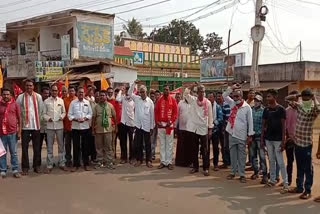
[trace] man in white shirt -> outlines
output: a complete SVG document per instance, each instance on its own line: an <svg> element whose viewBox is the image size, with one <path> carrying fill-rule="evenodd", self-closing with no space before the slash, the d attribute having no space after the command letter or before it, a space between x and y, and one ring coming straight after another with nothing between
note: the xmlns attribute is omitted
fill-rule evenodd
<svg viewBox="0 0 320 214"><path fill-rule="evenodd" d="M63 100L58 97L58 88L56 85L52 85L51 88L51 97L50 97L44 101L44 107L43 118L46 122L47 132L47 173L51 173L54 163L53 146L55 138L57 138L58 148L59 166L61 170L66 171L65 162L66 164L65 153L65 147L63 139L63 120L66 115L66 112Z"/></svg>
<svg viewBox="0 0 320 214"><path fill-rule="evenodd" d="M199 141L202 148L203 168L203 172L205 176L209 176L209 167L208 144L208 138L210 139L212 134L213 122L212 108L211 103L208 99L204 97L205 93L205 87L202 85L197 85L196 92L197 90L197 97L190 95L190 89L186 88L184 93L184 97L191 106L190 115L190 119L187 124L187 130L192 133L190 140L192 144L192 159L193 169L189 172L192 174L199 172L199 162L198 158L199 150Z"/></svg>
<svg viewBox="0 0 320 214"><path fill-rule="evenodd" d="M85 171L90 171L88 167L89 165L89 141L88 139L90 126L89 122L92 118L92 111L90 103L88 100L84 99L84 89L79 86L77 96L78 94L78 99L73 100L70 105L68 116L69 120L72 121L72 125L73 147L73 161L74 169L71 171L77 171L80 166L80 147L81 149L81 153L83 161Z"/></svg>
<svg viewBox="0 0 320 214"><path fill-rule="evenodd" d="M132 164L135 157L134 153L133 134L135 125L134 122L134 111L135 105L133 99L129 95L128 93L129 87L127 86L117 94L116 101L122 103L121 120L119 127L120 146L121 148L121 160L120 164L122 164L127 163L128 159L128 155L127 140L129 136L129 160L130 164ZM122 91L124 92L122 95Z"/></svg>
<svg viewBox="0 0 320 214"><path fill-rule="evenodd" d="M177 127L178 131L178 135L176 152L175 165L177 166L186 167L190 166L191 162L191 152L192 147L190 147L190 143L188 142L190 138L188 137L193 133L191 133L187 131L187 124L190 118L190 111L191 107L187 100L185 99L181 101L180 101L178 105L178 118L177 123L178 123Z"/></svg>
<svg viewBox="0 0 320 214"><path fill-rule="evenodd" d="M147 167L151 168L153 167L152 163L151 154L151 146L150 135L152 135L153 129L155 125L154 118L154 104L151 99L147 95L147 89L144 85L140 86L139 92L140 96L134 94L133 92L136 85L139 81L137 79L131 86L128 93L131 97L135 103L135 123L136 129L134 143L135 141L137 150L136 156L137 162L135 165L137 167L141 165L143 160L143 145L145 146L146 156L146 163Z"/></svg>
<svg viewBox="0 0 320 214"><path fill-rule="evenodd" d="M34 92L34 84L33 80L27 79L25 82L26 92L19 95L16 102L20 105L21 113L22 127L22 175L27 175L29 168L29 157L28 153L29 143L32 139L33 149L33 164L34 172L40 173L41 159L40 152L41 154L40 143L40 120L42 116L43 112L43 103L42 98L40 94Z"/></svg>
<svg viewBox="0 0 320 214"><path fill-rule="evenodd" d="M231 180L235 178L236 173L238 172L240 176L240 183L246 183L245 171L246 157L246 142L251 143L254 133L253 128L253 123L252 110L250 106L243 98L243 93L238 83L227 89L223 94L224 101L229 104L231 108L231 112L226 129L229 134L229 143L231 162L231 172L228 176L227 179ZM232 98L229 96L232 92Z"/></svg>

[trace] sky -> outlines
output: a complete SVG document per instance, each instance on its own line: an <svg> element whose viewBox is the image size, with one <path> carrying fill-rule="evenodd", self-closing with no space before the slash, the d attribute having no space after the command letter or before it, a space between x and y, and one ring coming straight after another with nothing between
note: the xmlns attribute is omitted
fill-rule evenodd
<svg viewBox="0 0 320 214"><path fill-rule="evenodd" d="M21 20L23 19L67 9L75 8L106 13L116 14L115 23L115 34L119 33L122 29L123 20L128 20L134 18L139 19L144 27L145 32L149 33L154 27L168 23L173 19L182 19L193 22L203 36L209 33L214 32L223 38L224 43L221 48L227 47L228 30L231 29L231 44L240 40L243 41L230 49L230 53L235 53L246 52L246 65L251 65L252 41L250 35L250 30L254 23L254 16L255 0L75 0L0 0L0 31L5 31L5 23ZM261 45L259 64L286 62L290 62L299 60L299 43L301 40L302 48L302 56L303 60L314 61L320 61L320 29L318 28L320 17L320 4L318 0L264 0L263 4L267 6L269 10L266 18L266 22L261 23L266 27L266 34ZM142 9L134 10L141 7L146 7ZM184 11L180 13L172 14L179 11ZM155 4L155 5L148 7L145 6ZM192 10L186 11L192 8L197 8ZM125 12L129 10L133 10L130 12Z"/></svg>

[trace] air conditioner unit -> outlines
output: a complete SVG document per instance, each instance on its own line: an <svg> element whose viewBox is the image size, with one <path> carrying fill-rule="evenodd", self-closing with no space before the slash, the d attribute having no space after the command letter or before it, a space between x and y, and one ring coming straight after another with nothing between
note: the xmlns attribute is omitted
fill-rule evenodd
<svg viewBox="0 0 320 214"><path fill-rule="evenodd" d="M79 59L79 49L77 48L72 48L71 51L71 58L74 59Z"/></svg>
<svg viewBox="0 0 320 214"><path fill-rule="evenodd" d="M183 73L183 78L188 78L188 74L187 73Z"/></svg>
<svg viewBox="0 0 320 214"><path fill-rule="evenodd" d="M174 75L174 77L180 78L180 72L175 72Z"/></svg>

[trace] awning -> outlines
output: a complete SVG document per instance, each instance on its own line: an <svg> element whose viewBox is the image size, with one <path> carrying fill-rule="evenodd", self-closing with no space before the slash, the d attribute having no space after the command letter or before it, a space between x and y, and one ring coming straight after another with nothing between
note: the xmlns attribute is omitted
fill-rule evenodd
<svg viewBox="0 0 320 214"><path fill-rule="evenodd" d="M292 82L260 82L260 87L255 89L255 90L260 91L267 91L269 89L274 89L278 90L286 87L294 83ZM244 83L242 86L242 90L245 91L249 91L250 89L250 83Z"/></svg>
<svg viewBox="0 0 320 214"><path fill-rule="evenodd" d="M80 72L82 73L76 72L70 72L68 75L69 80L71 81L80 80L86 78L90 79L91 82L100 81L101 79L101 73L99 72L92 72L88 71L90 72ZM113 76L113 74L111 73L103 73L103 75L106 79L114 77Z"/></svg>

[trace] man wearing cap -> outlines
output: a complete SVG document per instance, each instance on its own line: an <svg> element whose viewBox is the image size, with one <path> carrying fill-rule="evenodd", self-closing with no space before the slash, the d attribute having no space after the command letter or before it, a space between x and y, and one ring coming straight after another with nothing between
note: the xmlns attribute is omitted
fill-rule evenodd
<svg viewBox="0 0 320 214"><path fill-rule="evenodd" d="M226 129L229 134L229 143L231 162L231 173L227 177L228 181L234 179L237 172L240 174L240 183L246 183L245 171L246 153L246 142L251 143L252 137L254 134L253 127L252 110L250 106L243 98L243 93L238 83L227 89L223 94L224 100L229 104L231 108L231 112ZM230 97L231 92L233 98Z"/></svg>
<svg viewBox="0 0 320 214"><path fill-rule="evenodd" d="M301 95L290 95L285 99L289 100L291 105L294 105L298 113L296 126L295 137L295 154L297 166L297 176L296 183L297 187L288 191L291 193L302 193L299 198L305 200L311 198L311 188L313 184L313 167L312 160L313 132L313 128L314 122L320 113L320 109L317 105L317 102L311 90L310 89L306 89L302 91ZM303 98L301 104L294 101L299 97ZM315 199L316 202L320 202L320 197ZM316 157L319 157L318 153Z"/></svg>
<svg viewBox="0 0 320 214"><path fill-rule="evenodd" d="M262 105L263 99L261 95L257 94L254 99L254 106L252 107L253 127L255 133L253 137L253 141L247 146L249 146L250 156L250 161L253 168L254 173L251 177L252 180L256 180L259 176L259 167L258 163L257 156L259 156L260 166L263 174L263 178L262 179L261 184L266 184L268 180L267 179L267 171L265 153L265 149L260 146L261 139L262 125L262 118L264 110L264 108Z"/></svg>

